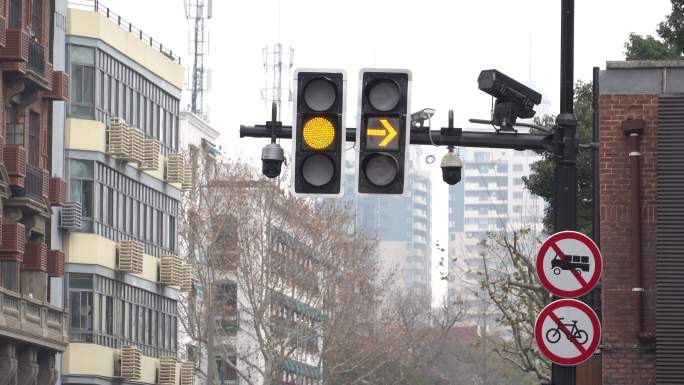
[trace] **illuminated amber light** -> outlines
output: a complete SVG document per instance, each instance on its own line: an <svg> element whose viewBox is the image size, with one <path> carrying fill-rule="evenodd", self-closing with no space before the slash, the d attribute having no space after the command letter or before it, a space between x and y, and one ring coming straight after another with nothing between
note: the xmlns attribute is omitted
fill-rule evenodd
<svg viewBox="0 0 684 385"><path fill-rule="evenodd" d="M335 131L334 126L330 120L322 117L315 117L308 120L305 124L303 130L303 137L305 142L310 148L318 150L326 149L332 144L335 137Z"/></svg>

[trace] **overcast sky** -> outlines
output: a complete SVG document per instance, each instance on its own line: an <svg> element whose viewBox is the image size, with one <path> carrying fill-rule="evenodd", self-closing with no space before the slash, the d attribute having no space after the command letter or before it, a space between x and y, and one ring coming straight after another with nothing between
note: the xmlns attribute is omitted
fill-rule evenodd
<svg viewBox="0 0 684 385"><path fill-rule="evenodd" d="M428 0L416 1L388 0L255 0L247 1L213 0L213 17L209 22L210 54L206 62L211 69L211 86L208 101L211 124L222 133L219 143L233 158L252 159L257 166L263 140L239 138L239 124L263 123L268 115L259 94L265 83L262 48L278 41L294 48L294 67L344 68L348 76L347 95L347 126L355 126L358 70L365 67L406 68L412 71L412 111L427 107L437 109L432 125L446 125L448 109L454 109L456 125L467 127L469 117L488 118L491 98L477 89L476 79L481 70L495 68L522 82L533 84L551 103L551 111L557 112L559 99L560 25L560 0L493 0L459 1ZM575 80L590 81L594 65L604 68L606 60L623 60L624 45L629 33L654 34L656 26L671 11L669 0L576 0L575 21ZM109 0L106 5L176 52L187 52L190 23L185 20L183 0ZM447 244L447 190L436 161L433 167L433 240ZM443 288L436 287L435 295L442 293ZM442 150L434 152L439 161ZM289 140L282 147L289 148Z"/></svg>

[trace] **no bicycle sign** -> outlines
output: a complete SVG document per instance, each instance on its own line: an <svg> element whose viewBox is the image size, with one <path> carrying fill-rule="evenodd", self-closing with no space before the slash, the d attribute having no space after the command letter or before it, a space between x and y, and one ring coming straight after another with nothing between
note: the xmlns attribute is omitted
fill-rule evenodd
<svg viewBox="0 0 684 385"><path fill-rule="evenodd" d="M580 301L572 299L562 299L553 302L544 308L539 315L535 323L535 339L542 354L556 364L569 366L579 364L591 357L597 348L601 337L600 324L596 313L588 306Z"/></svg>
<svg viewBox="0 0 684 385"><path fill-rule="evenodd" d="M559 297L572 298L579 297L590 292L599 280L602 269L602 259L599 249L591 239L583 234L573 231L563 231L550 236L541 246L538 253L536 263L536 272L541 283L550 293Z"/></svg>

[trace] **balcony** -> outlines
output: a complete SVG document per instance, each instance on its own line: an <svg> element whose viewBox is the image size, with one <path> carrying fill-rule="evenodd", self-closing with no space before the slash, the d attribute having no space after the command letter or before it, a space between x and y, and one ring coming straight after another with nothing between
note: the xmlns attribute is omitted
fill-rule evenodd
<svg viewBox="0 0 684 385"><path fill-rule="evenodd" d="M26 164L26 171L27 169L25 180L24 196L42 204L49 198L49 173L45 170L29 164Z"/></svg>
<svg viewBox="0 0 684 385"><path fill-rule="evenodd" d="M67 343L66 314L63 310L44 302L24 296L18 293L0 287L0 336L23 341L42 346L59 351L64 351Z"/></svg>
<svg viewBox="0 0 684 385"><path fill-rule="evenodd" d="M52 65L46 61L45 47L36 40L30 39L29 41L29 45L27 69L27 79L33 82L36 87L44 91L51 91L53 84L53 74Z"/></svg>

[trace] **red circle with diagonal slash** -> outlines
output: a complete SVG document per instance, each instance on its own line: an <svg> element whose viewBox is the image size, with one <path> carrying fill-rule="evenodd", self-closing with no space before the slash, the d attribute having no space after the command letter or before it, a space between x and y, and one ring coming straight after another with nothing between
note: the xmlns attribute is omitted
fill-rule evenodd
<svg viewBox="0 0 684 385"><path fill-rule="evenodd" d="M537 255L536 266L536 271L540 282L550 293L559 297L572 298L583 296L592 290L597 283L601 275L602 269L602 258L599 250L595 243L588 237L581 233L573 231L563 231L554 234L544 241L541 246ZM587 279L583 277L581 272L574 269L564 270L559 274L565 274L573 276L577 281L580 288L569 290L559 287L552 282L547 275L553 269L545 270L545 256L550 249L564 261L565 257L563 250L558 246L559 242L578 242L590 251L589 260L592 264L592 275Z"/></svg>
<svg viewBox="0 0 684 385"><path fill-rule="evenodd" d="M590 358L597 348L601 338L600 322L595 312L587 305L580 301L573 299L562 299L553 302L545 307L538 316L535 323L535 340L542 354L556 364L568 366L577 365ZM565 323L560 318L558 314L569 311L580 312L585 316L582 324L579 324L579 328L588 326L592 329L584 332L591 333L587 341L581 344L575 339L567 339L566 334L572 335L571 331ZM553 352L549 345L549 341L545 339L549 329L544 332L544 325L549 318L555 324L559 331L559 343L562 339L565 344L571 343L576 355L561 356Z"/></svg>

